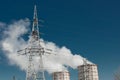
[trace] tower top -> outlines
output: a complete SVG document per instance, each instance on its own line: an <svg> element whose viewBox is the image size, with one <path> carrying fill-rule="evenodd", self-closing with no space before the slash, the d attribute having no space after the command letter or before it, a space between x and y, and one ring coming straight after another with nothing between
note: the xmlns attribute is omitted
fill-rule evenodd
<svg viewBox="0 0 120 80"><path fill-rule="evenodd" d="M35 26L38 27L38 22L37 9L35 4L34 8L34 12L33 19L33 26L32 31L36 30L35 29Z"/></svg>
<svg viewBox="0 0 120 80"><path fill-rule="evenodd" d="M39 38L39 33L38 22L37 9L35 4L34 9L33 21L32 32L32 36L34 40L38 40Z"/></svg>

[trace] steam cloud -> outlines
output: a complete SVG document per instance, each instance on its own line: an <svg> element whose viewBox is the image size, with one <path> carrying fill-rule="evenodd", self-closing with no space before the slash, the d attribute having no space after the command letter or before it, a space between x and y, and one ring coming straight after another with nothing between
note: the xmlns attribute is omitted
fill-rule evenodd
<svg viewBox="0 0 120 80"><path fill-rule="evenodd" d="M19 56L17 52L18 50L23 49L27 46L28 42L23 39L25 38L21 37L29 31L29 29L30 23L28 22L23 21L25 20L18 20L20 21L12 22L14 23L8 25L4 23L0 23L0 26L7 26L7 28L3 33L3 38L1 42L2 50L3 50L5 55L6 55L8 59L10 64L12 65L16 65L22 70L26 70L28 65L28 60L27 56ZM67 48L65 46L61 47L57 46L55 43L51 42L45 41L43 39L39 39L43 41L42 42L41 44L44 48L53 50L54 52L54 54L48 55L47 54L43 56L44 64L44 66L45 70L49 72L50 73L58 71L67 70L66 66L68 66L74 69L78 66L83 64L83 57L79 55L73 55L71 51ZM38 65L38 57L35 57L34 60L35 65L33 66L37 69L35 70L39 70L37 63ZM92 64L89 60L88 63ZM55 54L57 55L54 55Z"/></svg>

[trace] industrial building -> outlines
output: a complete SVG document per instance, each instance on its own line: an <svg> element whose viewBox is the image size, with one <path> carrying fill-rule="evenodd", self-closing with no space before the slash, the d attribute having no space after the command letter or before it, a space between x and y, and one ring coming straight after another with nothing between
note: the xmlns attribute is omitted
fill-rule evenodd
<svg viewBox="0 0 120 80"><path fill-rule="evenodd" d="M70 80L70 73L67 71L60 71L58 72L54 72L53 75L53 80Z"/></svg>
<svg viewBox="0 0 120 80"><path fill-rule="evenodd" d="M78 80L99 80L98 75L97 65L93 64L90 64L86 62L88 61L84 61L83 65L78 66Z"/></svg>

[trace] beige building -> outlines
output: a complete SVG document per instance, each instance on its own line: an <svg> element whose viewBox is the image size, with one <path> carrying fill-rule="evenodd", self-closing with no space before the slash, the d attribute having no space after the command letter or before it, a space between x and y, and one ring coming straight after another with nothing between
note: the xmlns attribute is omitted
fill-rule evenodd
<svg viewBox="0 0 120 80"><path fill-rule="evenodd" d="M78 80L99 80L98 75L97 65L93 64L83 64L85 65L78 66Z"/></svg>
<svg viewBox="0 0 120 80"><path fill-rule="evenodd" d="M53 80L70 80L70 75L68 71L61 71L59 72L54 72L53 75Z"/></svg>

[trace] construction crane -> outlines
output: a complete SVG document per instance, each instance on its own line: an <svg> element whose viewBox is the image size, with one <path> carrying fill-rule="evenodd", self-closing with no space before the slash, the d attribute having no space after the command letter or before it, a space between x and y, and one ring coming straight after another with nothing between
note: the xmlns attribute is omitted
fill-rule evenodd
<svg viewBox="0 0 120 80"><path fill-rule="evenodd" d="M45 48L43 48L40 44L40 38L39 31L38 22L39 22L37 14L37 9L35 4L34 9L34 13L33 20L32 31L30 37L30 39L28 43L28 47L24 48L26 49L20 50L17 52L22 55L27 55L28 56L28 60L29 64L28 62L28 67L26 71L26 80L45 80L44 70L43 61L43 57L44 53L46 53L51 54L49 52L45 52ZM34 65L35 65L37 64L34 64L33 59L34 56L39 56L40 60L39 58L39 64L38 62L39 66L39 71L35 71Z"/></svg>

